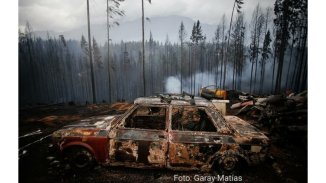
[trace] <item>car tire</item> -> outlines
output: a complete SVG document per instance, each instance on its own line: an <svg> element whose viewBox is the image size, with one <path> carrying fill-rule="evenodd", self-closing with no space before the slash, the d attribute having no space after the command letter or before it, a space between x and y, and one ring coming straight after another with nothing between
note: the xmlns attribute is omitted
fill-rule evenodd
<svg viewBox="0 0 326 183"><path fill-rule="evenodd" d="M219 167L223 170L229 172L231 172L237 169L239 165L238 166L239 162L239 161L237 157L232 155L225 155L227 156L222 156L219 161Z"/></svg>
<svg viewBox="0 0 326 183"><path fill-rule="evenodd" d="M240 161L239 157L233 152L235 151L229 150L220 155L219 157L215 162L213 168L215 172L230 173L231 173L238 170L240 167Z"/></svg>
<svg viewBox="0 0 326 183"><path fill-rule="evenodd" d="M79 147L75 147L68 149L68 150L66 154L66 159L70 166L73 170L82 171L90 170L94 165L94 158L91 152L85 148Z"/></svg>

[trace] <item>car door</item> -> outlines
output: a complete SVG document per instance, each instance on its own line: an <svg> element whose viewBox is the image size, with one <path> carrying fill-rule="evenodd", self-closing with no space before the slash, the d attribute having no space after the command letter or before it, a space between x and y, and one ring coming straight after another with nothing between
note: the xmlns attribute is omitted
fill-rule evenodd
<svg viewBox="0 0 326 183"><path fill-rule="evenodd" d="M224 136L217 134L217 127L208 114L204 107L200 108L193 106L173 106L172 109L171 125L169 125L170 136L169 141L169 161L168 166L172 168L189 169L200 169L209 163L210 158L219 150L224 142Z"/></svg>
<svg viewBox="0 0 326 183"><path fill-rule="evenodd" d="M167 122L168 118L166 117L168 113L167 106L148 106L138 105L123 118L120 126L112 130L109 135L110 140L109 160L111 165L118 165L142 167L150 166L163 167L166 165L166 156L168 148L167 145Z"/></svg>

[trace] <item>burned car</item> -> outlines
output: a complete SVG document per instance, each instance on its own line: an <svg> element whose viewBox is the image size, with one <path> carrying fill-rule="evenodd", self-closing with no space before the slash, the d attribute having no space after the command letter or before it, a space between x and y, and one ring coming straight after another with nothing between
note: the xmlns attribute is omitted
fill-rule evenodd
<svg viewBox="0 0 326 183"><path fill-rule="evenodd" d="M64 128L54 132L52 136L54 145L59 151L62 156L68 161L71 167L78 169L87 169L96 163L103 165L132 167L139 168L168 168L174 170L194 170L207 171L221 169L227 171L231 171L237 168L240 163L245 163L249 165L257 164L265 159L268 150L269 140L263 133L243 120L235 116L224 116L214 108L212 102L202 98L185 95L161 95L156 97L147 97L137 98L132 106L123 115L109 116L102 116L86 120L79 124L66 126Z"/></svg>

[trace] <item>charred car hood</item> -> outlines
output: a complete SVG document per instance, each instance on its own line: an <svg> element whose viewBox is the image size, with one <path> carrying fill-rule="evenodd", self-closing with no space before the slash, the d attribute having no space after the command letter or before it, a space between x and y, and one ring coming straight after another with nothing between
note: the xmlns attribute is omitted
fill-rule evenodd
<svg viewBox="0 0 326 183"><path fill-rule="evenodd" d="M63 128L59 130L54 132L52 136L55 137L76 136L92 136L101 135L100 133L102 132L106 134L106 131L110 129L111 125L111 122L115 120L118 116L118 115L107 115L103 116L99 116L87 118L74 123L74 124L64 126Z"/></svg>

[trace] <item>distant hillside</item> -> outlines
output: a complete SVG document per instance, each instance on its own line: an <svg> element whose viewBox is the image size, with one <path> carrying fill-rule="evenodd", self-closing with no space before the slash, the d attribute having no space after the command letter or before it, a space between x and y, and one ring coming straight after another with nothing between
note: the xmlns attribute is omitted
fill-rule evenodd
<svg viewBox="0 0 326 183"><path fill-rule="evenodd" d="M188 41L191 34L192 27L195 21L189 18L180 16L168 16L164 17L152 17L149 21L145 20L145 38L147 41L151 30L154 39L164 43L168 34L170 42L178 42L178 31L181 21L183 21L186 29ZM113 42L128 41L141 41L141 19L135 19L137 20L127 22L123 22L118 26L113 27L110 34ZM87 37L87 29L86 24L85 26L65 32L60 33L51 31L49 31L49 35L53 36L64 35L66 39L71 39L80 40L82 34ZM100 44L104 44L106 42L107 38L106 24L95 24L91 26L91 33ZM202 23L202 29L204 34L206 34L207 40L210 41L214 36L214 32L217 26L215 25L206 24ZM36 31L35 34L44 38L48 37L47 36L47 31Z"/></svg>

